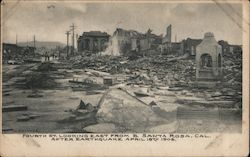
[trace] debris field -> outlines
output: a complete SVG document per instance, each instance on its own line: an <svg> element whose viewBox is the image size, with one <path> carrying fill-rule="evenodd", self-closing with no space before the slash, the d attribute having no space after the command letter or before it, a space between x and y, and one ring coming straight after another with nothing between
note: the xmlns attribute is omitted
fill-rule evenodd
<svg viewBox="0 0 250 157"><path fill-rule="evenodd" d="M174 133L219 132L241 132L242 100L242 64L241 59L237 56L224 56L223 69L223 78L217 82L216 88L197 88L195 74L195 62L193 58L189 56L159 55L150 55L134 59L124 56L102 56L95 54L88 56L82 56L80 55L72 57L68 60L63 60L34 63L24 63L20 65L3 65L3 133L19 133L35 132L46 133L50 132L61 133L89 132L93 133L128 132Z"/></svg>

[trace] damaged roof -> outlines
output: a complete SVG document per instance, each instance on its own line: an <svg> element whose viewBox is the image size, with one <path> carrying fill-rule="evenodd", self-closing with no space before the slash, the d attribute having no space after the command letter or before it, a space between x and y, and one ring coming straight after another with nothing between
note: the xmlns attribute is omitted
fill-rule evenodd
<svg viewBox="0 0 250 157"><path fill-rule="evenodd" d="M81 37L84 36L89 36L102 37L109 37L110 35L105 32L97 31L92 31L88 32L84 32Z"/></svg>
<svg viewBox="0 0 250 157"><path fill-rule="evenodd" d="M116 35L122 36L135 37L143 35L143 34L138 32L134 30L126 30L121 28L117 28L115 32L114 31L113 36Z"/></svg>
<svg viewBox="0 0 250 157"><path fill-rule="evenodd" d="M159 40L161 37L151 33L141 33L137 31L133 30L126 30L121 28L117 28L115 32L114 31L113 36L117 35L120 36L124 36L129 37L134 39L138 39L153 38Z"/></svg>

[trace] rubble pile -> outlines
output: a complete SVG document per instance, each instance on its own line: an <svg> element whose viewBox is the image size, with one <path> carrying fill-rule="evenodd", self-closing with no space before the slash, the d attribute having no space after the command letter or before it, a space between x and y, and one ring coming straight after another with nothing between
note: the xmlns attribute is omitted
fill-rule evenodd
<svg viewBox="0 0 250 157"><path fill-rule="evenodd" d="M125 59L121 57L108 56L104 56L92 55L90 56L85 56L79 59L72 59L68 62L73 63L71 68L88 68L105 72L109 72L113 74L118 73L122 73L122 69L123 71L120 61L122 61Z"/></svg>
<svg viewBox="0 0 250 157"><path fill-rule="evenodd" d="M223 82L220 87L221 87L221 91L222 95L225 100L233 100L239 103L236 103L241 105L237 106L241 108L242 96L242 57L238 55L234 54L232 54L232 55L228 57L224 57L223 72L224 76L223 78Z"/></svg>
<svg viewBox="0 0 250 157"><path fill-rule="evenodd" d="M224 66L223 64L224 69L223 74L224 72L224 78L223 78L225 81L226 82L236 89L239 88L241 89L242 81L242 60L241 58L229 57L225 57Z"/></svg>
<svg viewBox="0 0 250 157"><path fill-rule="evenodd" d="M203 95L207 101L215 101L219 100L232 101L236 102L237 107L241 108L242 90L242 69L241 71L242 66L241 57L235 56L232 53L232 56L228 56L224 58L223 71L223 77L216 87L212 89L204 89L196 88L195 84L196 78L195 79L196 68L195 61L187 56L181 56L161 55L163 56L155 55L147 56L132 60L127 57L123 56L99 56L97 55L85 56L79 59L69 62L73 63L72 68L89 68L98 71L110 73L111 75L118 74L125 75L129 77L123 82L127 84L144 85L149 85L152 87L164 87L168 86L170 91L181 91L186 90L191 91L192 95Z"/></svg>
<svg viewBox="0 0 250 157"><path fill-rule="evenodd" d="M170 59L166 56L159 57L158 55L158 57L150 58L141 58L137 60L127 63L127 67L129 71L137 71L141 72L146 71L146 74L151 78L149 79L153 81L153 83L159 81L166 85L172 86L176 86L182 84L186 84L191 81L195 81L195 73L194 64L192 60L178 60L169 62L168 59Z"/></svg>
<svg viewBox="0 0 250 157"><path fill-rule="evenodd" d="M142 75L150 75L150 80L158 79L164 81L169 80L166 78L170 77L174 81L179 81L187 83L189 81L194 81L195 77L195 73L194 62L191 60L180 60L168 61L170 56L151 56L140 58L136 60L129 60L125 57L103 56L99 56L94 55L90 56L86 56L80 59L72 61L73 63L72 68L89 68L112 74L132 74L145 73ZM157 78L152 78L153 76L157 76ZM134 77L137 78L139 77Z"/></svg>

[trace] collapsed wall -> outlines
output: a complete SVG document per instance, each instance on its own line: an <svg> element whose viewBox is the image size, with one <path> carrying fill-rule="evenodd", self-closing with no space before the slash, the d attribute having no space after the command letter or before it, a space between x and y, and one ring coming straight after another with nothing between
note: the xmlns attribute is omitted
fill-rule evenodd
<svg viewBox="0 0 250 157"><path fill-rule="evenodd" d="M109 44L107 48L102 54L103 55L119 56L125 53L131 49L131 42L132 38L139 37L137 36L142 36L143 34L133 30L126 30L119 28L117 28L113 35L110 39Z"/></svg>
<svg viewBox="0 0 250 157"><path fill-rule="evenodd" d="M108 44L108 46L104 52L102 52L102 55L107 55L116 56L120 56L121 52L120 54L120 50L118 42L117 36L112 36Z"/></svg>

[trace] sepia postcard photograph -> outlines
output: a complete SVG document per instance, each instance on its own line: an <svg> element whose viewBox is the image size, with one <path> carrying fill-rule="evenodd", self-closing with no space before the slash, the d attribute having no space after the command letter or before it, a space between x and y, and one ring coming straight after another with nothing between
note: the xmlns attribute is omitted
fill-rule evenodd
<svg viewBox="0 0 250 157"><path fill-rule="evenodd" d="M143 138L135 138L136 134L141 135L152 145L158 142L150 142L149 137L157 138L162 142L166 136L183 141L177 141L188 146L188 141L197 138L195 145L203 145L202 140L208 138L215 139L214 143L206 141L208 148L212 145L213 149L220 148L221 152L219 150L211 153L209 149L205 149L203 153L199 154L199 146L196 153L193 149L181 155L220 155L224 156L227 149L223 150L220 146L227 142L238 143L229 145L237 155L245 154L248 147L249 119L249 1L148 1L41 1L3 0L1 4L1 65L2 137L1 147L6 143L19 143L6 138L16 136L21 140L28 137L41 137L52 133L57 139L69 137L78 139L98 135L104 139L104 135L116 137L127 137L127 135L134 134L130 141L134 142L138 141L142 142ZM73 154L78 156L91 155L112 155L108 153L94 153L92 148L84 154ZM153 156L175 156L173 152L167 153L162 151L146 155ZM141 147L137 145L139 152L131 155L145 155L149 150L143 152ZM119 154L116 150L114 155L121 155L130 156L129 152ZM235 137L233 141L223 139L225 133L229 139ZM170 148L174 147L177 151L178 144L172 143ZM14 153L6 150L4 156ZM26 152L15 152L18 156ZM96 147L100 148L102 143L97 143ZM210 134L217 134L222 135L214 137ZM80 143L70 142L75 144L80 147ZM176 151L176 157L181 154ZM44 144L40 141L39 147ZM89 143L86 148L91 147Z"/></svg>

